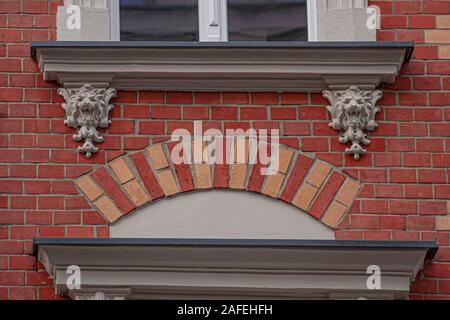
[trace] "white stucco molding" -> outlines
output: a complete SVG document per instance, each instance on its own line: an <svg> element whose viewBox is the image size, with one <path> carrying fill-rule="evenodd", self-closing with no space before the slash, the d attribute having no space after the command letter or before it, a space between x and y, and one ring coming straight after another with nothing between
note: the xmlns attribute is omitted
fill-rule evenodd
<svg viewBox="0 0 450 320"><path fill-rule="evenodd" d="M57 40L64 41L107 41L111 40L111 20L112 12L110 8L111 2L107 0L64 0L64 6L59 6L57 13ZM71 19L76 15L79 22L79 26L75 26L71 25ZM79 8L74 8L75 5Z"/></svg>
<svg viewBox="0 0 450 320"><path fill-rule="evenodd" d="M373 11L368 10L368 0L317 0L317 34L319 41L376 41L376 25L371 22L376 22L376 18L370 17Z"/></svg>
<svg viewBox="0 0 450 320"><path fill-rule="evenodd" d="M329 299L378 299L408 299L410 284L423 267L425 259L431 259L437 251L437 244L433 242L358 241L316 240L243 240L157 239L62 239L34 239L34 246L36 255L54 281L57 294L72 297L85 297L89 299L120 298L209 299L274 298L297 299L306 298ZM81 273L80 288L68 289L67 280L70 274L66 273L67 266L78 265ZM380 288L367 286L369 276L368 267L376 264L380 272Z"/></svg>
<svg viewBox="0 0 450 320"><path fill-rule="evenodd" d="M362 90L368 88L375 88L384 83L393 83L403 64L409 60L413 46L411 42L253 42L227 43L165 42L69 42L40 42L32 43L32 52L36 59L46 81L56 81L64 87L87 83L104 83L117 89L148 90L279 91L290 91L319 92L329 89L346 89L356 85Z"/></svg>

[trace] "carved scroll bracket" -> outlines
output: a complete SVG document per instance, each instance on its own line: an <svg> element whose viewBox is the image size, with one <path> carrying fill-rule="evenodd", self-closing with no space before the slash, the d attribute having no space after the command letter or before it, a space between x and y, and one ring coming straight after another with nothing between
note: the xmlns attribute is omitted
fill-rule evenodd
<svg viewBox="0 0 450 320"><path fill-rule="evenodd" d="M104 139L96 128L106 128L110 125L109 113L114 107L109 101L117 96L116 90L112 88L97 88L90 84L86 84L79 88L62 88L57 91L66 101L62 106L66 114L66 118L64 122L68 127L78 129L77 133L73 135L73 140L79 142L84 141L83 145L78 147L78 151L83 154L90 159L94 153L98 152L98 148L93 143L102 143Z"/></svg>
<svg viewBox="0 0 450 320"><path fill-rule="evenodd" d="M333 121L329 123L330 127L341 132L341 136L339 137L339 141L344 144L351 142L351 147L345 149L345 153L353 155L355 160L359 160L361 155L367 152L361 145L369 145L371 142L364 131L373 131L377 126L375 119L375 114L381 110L376 105L377 101L383 96L382 91L378 90L362 90L356 86L352 86L345 90L325 90L322 95L329 100L330 104L327 108L331 115Z"/></svg>

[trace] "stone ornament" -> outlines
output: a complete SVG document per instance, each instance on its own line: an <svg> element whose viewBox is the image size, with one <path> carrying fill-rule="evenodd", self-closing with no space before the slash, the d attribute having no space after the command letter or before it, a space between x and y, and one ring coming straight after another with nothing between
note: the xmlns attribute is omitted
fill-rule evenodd
<svg viewBox="0 0 450 320"><path fill-rule="evenodd" d="M345 149L345 153L353 155L355 160L359 160L361 155L367 152L361 145L369 145L371 142L367 137L363 130L372 131L378 126L375 120L375 114L381 110L376 105L377 101L383 96L382 91L378 90L360 90L357 86L353 86L346 90L325 90L322 95L331 102L327 108L330 113L333 121L329 123L329 127L342 132L339 141L344 144L350 141L352 143L351 147Z"/></svg>
<svg viewBox="0 0 450 320"><path fill-rule="evenodd" d="M107 128L111 122L109 119L109 112L115 107L109 103L111 99L117 96L116 90L112 88L107 89L101 88L95 88L90 84L86 84L78 89L70 89L62 88L58 90L58 94L62 96L66 102L61 105L66 113L65 125L71 128L79 128L79 131L73 135L73 140L79 142L84 140L84 144L77 149L80 153L85 154L86 158L91 158L93 154L100 150L93 144L103 142L104 140L96 128Z"/></svg>

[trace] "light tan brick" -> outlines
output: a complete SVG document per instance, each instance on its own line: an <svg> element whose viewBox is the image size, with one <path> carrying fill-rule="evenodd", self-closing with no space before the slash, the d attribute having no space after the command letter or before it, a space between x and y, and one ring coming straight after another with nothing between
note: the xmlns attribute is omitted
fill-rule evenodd
<svg viewBox="0 0 450 320"><path fill-rule="evenodd" d="M134 177L123 157L121 157L111 162L109 165L116 176L121 183L123 184L133 179Z"/></svg>
<svg viewBox="0 0 450 320"><path fill-rule="evenodd" d="M442 59L450 59L450 46L440 46L438 49L439 58ZM449 32L450 34L450 31L448 31Z"/></svg>
<svg viewBox="0 0 450 320"><path fill-rule="evenodd" d="M322 222L329 226L333 228L336 228L343 217L347 209L348 208L339 203L335 201L334 200L327 210L322 218Z"/></svg>
<svg viewBox="0 0 450 320"><path fill-rule="evenodd" d="M249 161L249 140L243 137L239 136L240 137L235 137L234 142L234 151L232 155L230 155L232 160L232 163L241 164L248 163Z"/></svg>
<svg viewBox="0 0 450 320"><path fill-rule="evenodd" d="M263 189L263 193L270 196L275 198L279 196L278 195L280 191L281 186L285 177L285 175L278 173L276 174L267 176L266 182Z"/></svg>
<svg viewBox="0 0 450 320"><path fill-rule="evenodd" d="M83 177L77 180L76 183L77 185L88 198L90 201L94 201L104 193L102 189L95 183L93 179L88 176L83 176Z"/></svg>
<svg viewBox="0 0 450 320"><path fill-rule="evenodd" d="M111 223L115 221L119 218L121 217L121 213L114 203L108 198L105 195L94 202L95 205L109 222Z"/></svg>
<svg viewBox="0 0 450 320"><path fill-rule="evenodd" d="M288 169L294 153L290 150L285 148L279 148L279 154L278 158L275 158L273 163L274 169L276 169L281 173L286 173Z"/></svg>
<svg viewBox="0 0 450 320"><path fill-rule="evenodd" d="M436 229L445 231L450 230L450 216L437 216L436 219Z"/></svg>
<svg viewBox="0 0 450 320"><path fill-rule="evenodd" d="M195 172L196 188L201 189L205 189L212 188L212 180L211 176L210 167L208 164L196 164L194 166L195 168Z"/></svg>
<svg viewBox="0 0 450 320"><path fill-rule="evenodd" d="M440 16L437 16L437 28L440 29L450 29L450 15L444 15Z"/></svg>
<svg viewBox="0 0 450 320"><path fill-rule="evenodd" d="M208 157L204 155L208 155L207 150L207 146L206 141L196 138L198 139L193 139L191 146L192 160L194 164L200 164L205 163L208 159Z"/></svg>
<svg viewBox="0 0 450 320"><path fill-rule="evenodd" d="M292 203L299 208L306 211L311 203L316 194L318 190L317 188L307 183L304 183L300 188L293 200Z"/></svg>
<svg viewBox="0 0 450 320"><path fill-rule="evenodd" d="M332 168L328 165L323 162L319 161L318 161L312 170L312 171L307 181L314 186L318 188L320 188L320 187L328 175Z"/></svg>
<svg viewBox="0 0 450 320"><path fill-rule="evenodd" d="M124 187L126 191L129 195L131 199L134 203L136 206L140 206L150 201L150 197L146 194L144 190L138 182L134 179L125 184Z"/></svg>
<svg viewBox="0 0 450 320"><path fill-rule="evenodd" d="M152 164L153 168L157 170L167 168L169 165L163 150L162 145L163 144L155 144L148 148L148 153L150 157Z"/></svg>
<svg viewBox="0 0 450 320"><path fill-rule="evenodd" d="M175 194L179 192L176 182L171 171L167 170L162 172L158 173L158 177L159 183L163 191L166 196L170 196Z"/></svg>
<svg viewBox="0 0 450 320"><path fill-rule="evenodd" d="M349 179L347 179L342 186L338 192L335 199L336 200L348 207L351 205L354 198L359 190L359 185L356 181Z"/></svg>
<svg viewBox="0 0 450 320"><path fill-rule="evenodd" d="M247 169L247 165L245 164L234 164L232 165L231 166L231 170L229 187L235 189L243 189L245 188L245 184Z"/></svg>
<svg viewBox="0 0 450 320"><path fill-rule="evenodd" d="M235 147L235 145L231 143L231 139L229 142L225 137L220 142L219 139L217 143L216 144L216 161L220 161L223 163L217 163L220 164L232 164L237 162L234 159L235 153L236 152L230 148Z"/></svg>
<svg viewBox="0 0 450 320"><path fill-rule="evenodd" d="M425 42L428 43L434 43L438 44L442 43L446 44L450 44L450 32L447 30L425 30Z"/></svg>

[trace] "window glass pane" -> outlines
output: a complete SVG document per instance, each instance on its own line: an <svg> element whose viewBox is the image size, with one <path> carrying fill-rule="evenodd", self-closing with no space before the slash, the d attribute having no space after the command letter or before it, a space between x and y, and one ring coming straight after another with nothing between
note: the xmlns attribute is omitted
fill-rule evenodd
<svg viewBox="0 0 450 320"><path fill-rule="evenodd" d="M149 41L198 41L198 0L120 0L120 18L121 40L126 41L146 40Z"/></svg>
<svg viewBox="0 0 450 320"><path fill-rule="evenodd" d="M308 41L307 16L307 9L306 0L228 0L228 19L229 41Z"/></svg>

